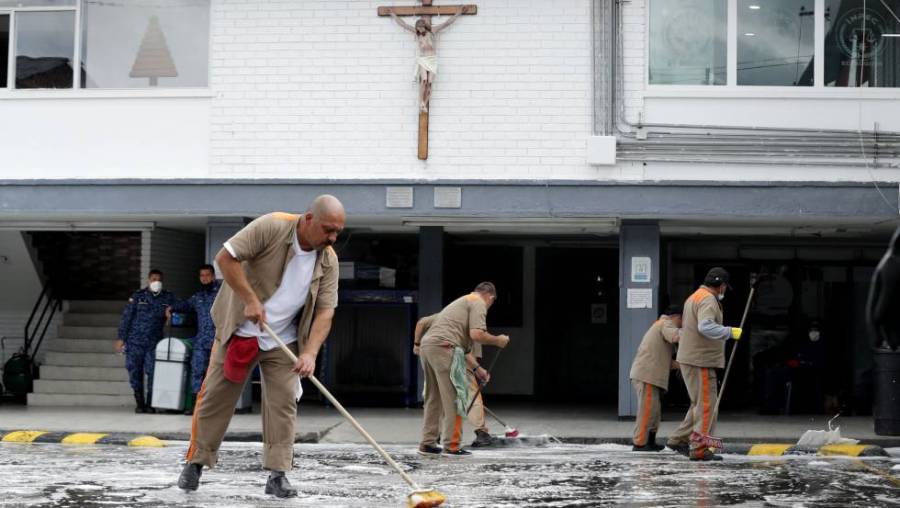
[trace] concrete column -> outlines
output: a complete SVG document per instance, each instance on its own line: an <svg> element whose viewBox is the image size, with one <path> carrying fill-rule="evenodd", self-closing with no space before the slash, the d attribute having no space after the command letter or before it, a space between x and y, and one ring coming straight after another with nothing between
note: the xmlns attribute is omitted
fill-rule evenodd
<svg viewBox="0 0 900 508"><path fill-rule="evenodd" d="M443 266L444 238L443 227L437 226L422 226L419 231L419 256L418 267L419 271L418 296L418 311L420 317L432 314L441 310L443 306ZM417 399L420 403L424 379L420 367L417 371Z"/></svg>
<svg viewBox="0 0 900 508"><path fill-rule="evenodd" d="M225 217L221 218L211 217L207 219L206 236L206 249L205 258L208 263L215 265L214 259L218 252L226 241L251 221L251 219L242 217ZM216 265L217 278L221 278L221 273Z"/></svg>
<svg viewBox="0 0 900 508"><path fill-rule="evenodd" d="M619 320L618 405L618 416L636 416L637 402L629 377L630 368L640 342L647 329L659 315L660 259L660 238L659 227L657 223L642 221L623 221L620 232L619 267L619 285L620 291ZM629 292L635 301L639 295L648 301L650 308L629 308Z"/></svg>

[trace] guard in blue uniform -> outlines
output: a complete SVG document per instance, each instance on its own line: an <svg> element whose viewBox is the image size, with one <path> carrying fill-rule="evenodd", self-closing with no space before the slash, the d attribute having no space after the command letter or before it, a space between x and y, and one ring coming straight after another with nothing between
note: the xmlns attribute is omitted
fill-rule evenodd
<svg viewBox="0 0 900 508"><path fill-rule="evenodd" d="M164 326L166 321L166 308L176 303L176 296L162 288L162 272L155 269L149 272L147 287L134 292L123 312L115 348L120 353L124 351L126 356L126 367L129 373L129 381L134 393L137 413L154 412L151 407L155 349L158 342L162 339ZM147 375L146 398L145 397L144 375Z"/></svg>
<svg viewBox="0 0 900 508"><path fill-rule="evenodd" d="M210 315L210 310L218 293L221 283L215 279L215 271L212 265L207 264L200 267L199 274L201 289L186 300L179 302L171 309L176 312L195 312L197 320L197 334L192 340L193 345L191 360L191 376L192 390L195 395L199 392L208 367L211 349L215 338L215 326ZM184 414L191 414L192 410L187 410Z"/></svg>

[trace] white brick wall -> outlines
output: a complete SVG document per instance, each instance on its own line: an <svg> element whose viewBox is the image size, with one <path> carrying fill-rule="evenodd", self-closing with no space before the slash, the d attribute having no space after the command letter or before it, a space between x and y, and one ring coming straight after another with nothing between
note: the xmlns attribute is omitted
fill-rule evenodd
<svg viewBox="0 0 900 508"><path fill-rule="evenodd" d="M594 178L597 172L585 164L585 140L591 131L591 51L590 2L583 0L479 0L477 16L466 16L437 36L439 74L433 90L429 161L416 160L417 128L416 86L413 80L415 48L413 35L375 13L378 5L414 5L410 0L375 1L291 0L220 0L212 3L212 86L219 96L213 103L211 177L365 178L479 178L506 179L531 178Z"/></svg>
<svg viewBox="0 0 900 508"><path fill-rule="evenodd" d="M641 120L640 116L643 106L643 94L645 86L647 41L646 40L646 0L630 0L621 4L622 26L622 39L624 86L625 116L629 122L636 123Z"/></svg>

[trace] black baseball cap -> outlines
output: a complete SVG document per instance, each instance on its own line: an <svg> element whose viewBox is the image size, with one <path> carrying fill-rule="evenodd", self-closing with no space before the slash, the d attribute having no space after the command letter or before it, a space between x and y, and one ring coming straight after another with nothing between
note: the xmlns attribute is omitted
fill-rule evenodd
<svg viewBox="0 0 900 508"><path fill-rule="evenodd" d="M705 278L703 284L707 286L717 287L724 283L729 289L733 289L729 283L730 275L723 267L715 267L710 269Z"/></svg>
<svg viewBox="0 0 900 508"><path fill-rule="evenodd" d="M668 316L679 315L683 315L683 306L681 305L674 304L669 306L664 310L664 314Z"/></svg>

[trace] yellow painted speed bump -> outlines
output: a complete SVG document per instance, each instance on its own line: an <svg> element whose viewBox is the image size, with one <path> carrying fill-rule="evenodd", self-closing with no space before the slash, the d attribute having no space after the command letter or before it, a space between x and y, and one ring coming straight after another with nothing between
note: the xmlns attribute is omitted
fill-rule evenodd
<svg viewBox="0 0 900 508"><path fill-rule="evenodd" d="M31 443L38 437L47 433L46 431L14 431L3 436L2 442L27 443Z"/></svg>
<svg viewBox="0 0 900 508"><path fill-rule="evenodd" d="M100 439L108 435L104 433L74 433L66 436L61 442L62 444L81 445L93 445Z"/></svg>
<svg viewBox="0 0 900 508"><path fill-rule="evenodd" d="M831 444L833 445L826 445L818 449L818 455L829 456L847 456L858 457L870 447L866 445L864 445Z"/></svg>
<svg viewBox="0 0 900 508"><path fill-rule="evenodd" d="M153 436L140 436L133 439L128 442L128 446L135 447L165 447L166 445L163 441Z"/></svg>
<svg viewBox="0 0 900 508"><path fill-rule="evenodd" d="M790 444L754 444L746 455L757 456L783 456L787 450L794 446Z"/></svg>

